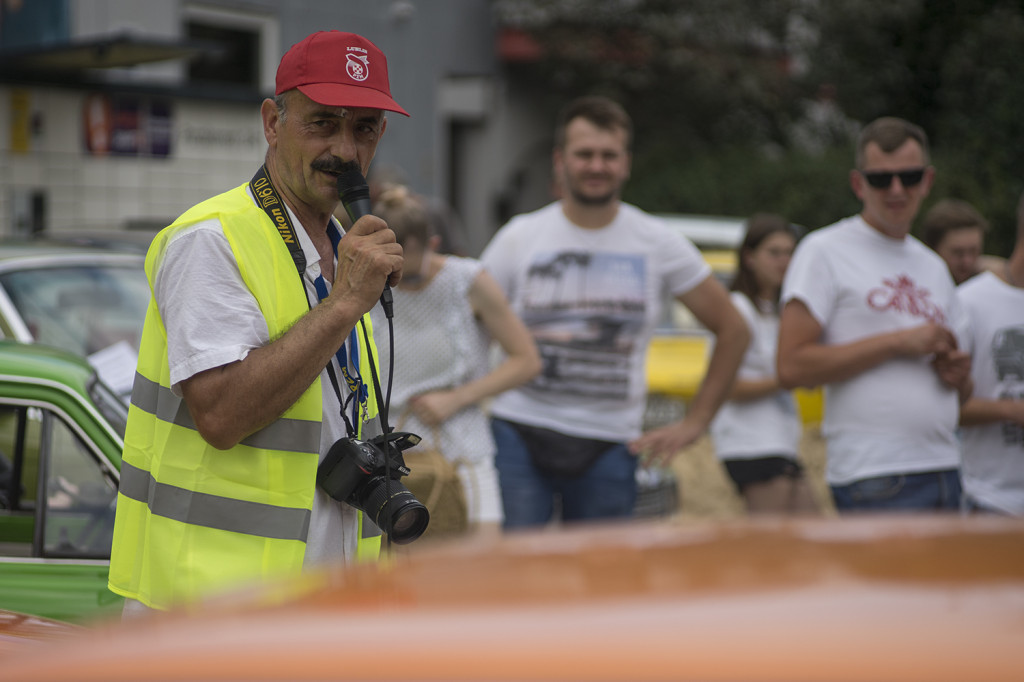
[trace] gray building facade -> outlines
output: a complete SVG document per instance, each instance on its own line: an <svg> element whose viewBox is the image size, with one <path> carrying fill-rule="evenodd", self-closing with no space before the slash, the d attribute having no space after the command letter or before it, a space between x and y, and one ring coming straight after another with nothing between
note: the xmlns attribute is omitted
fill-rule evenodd
<svg viewBox="0 0 1024 682"><path fill-rule="evenodd" d="M259 101L273 94L275 69L283 51L313 31L335 29L360 33L375 42L387 54L393 96L411 113L410 119L393 113L374 165L400 168L412 190L450 203L465 223L468 253L476 256L509 212L534 208L546 200L550 122L536 113L527 94L505 81L497 47L497 31L489 0L396 0L361 2L326 0L37 0L19 5L5 3L0 23L0 236L160 228L197 201L249 180L266 149L259 114Z"/></svg>

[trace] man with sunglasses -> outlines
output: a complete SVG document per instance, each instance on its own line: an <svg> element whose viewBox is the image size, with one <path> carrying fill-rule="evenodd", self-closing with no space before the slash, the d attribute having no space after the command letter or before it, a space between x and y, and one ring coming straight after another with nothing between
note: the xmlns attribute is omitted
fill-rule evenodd
<svg viewBox="0 0 1024 682"><path fill-rule="evenodd" d="M822 430L827 440L827 477L837 509L841 512L856 510L957 510L961 501L960 450L955 432L960 404L971 394L970 357L960 347L966 324L947 265L937 254L909 234L921 204L931 188L935 171L929 164L928 138L921 128L900 118L883 117L866 126L858 138L850 186L863 205L861 213L811 233L797 248L785 278L777 359L779 380L787 387L826 385L826 411Z"/></svg>

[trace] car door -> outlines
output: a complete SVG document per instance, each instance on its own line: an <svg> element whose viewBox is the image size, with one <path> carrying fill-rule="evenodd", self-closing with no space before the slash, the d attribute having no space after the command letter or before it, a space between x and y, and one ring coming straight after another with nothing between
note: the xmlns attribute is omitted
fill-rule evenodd
<svg viewBox="0 0 1024 682"><path fill-rule="evenodd" d="M106 588L117 488L117 472L101 448L71 416L56 404L35 399L0 397L0 607L62 620L78 621L118 610L122 600Z"/></svg>

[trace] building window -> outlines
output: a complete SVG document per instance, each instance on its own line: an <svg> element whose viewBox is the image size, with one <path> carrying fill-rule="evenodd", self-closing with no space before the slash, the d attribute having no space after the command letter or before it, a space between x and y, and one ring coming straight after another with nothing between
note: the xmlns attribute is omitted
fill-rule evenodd
<svg viewBox="0 0 1024 682"><path fill-rule="evenodd" d="M190 83L209 85L236 85L255 89L259 87L259 34L255 31L242 28L232 28L189 21L185 24L187 36L191 39L218 45L219 49L208 52L190 62L188 75Z"/></svg>
<svg viewBox="0 0 1024 682"><path fill-rule="evenodd" d="M183 13L183 33L190 40L218 47L188 65L188 80L194 86L265 92L273 90L275 73L280 54L279 24L276 16L196 5L185 5Z"/></svg>

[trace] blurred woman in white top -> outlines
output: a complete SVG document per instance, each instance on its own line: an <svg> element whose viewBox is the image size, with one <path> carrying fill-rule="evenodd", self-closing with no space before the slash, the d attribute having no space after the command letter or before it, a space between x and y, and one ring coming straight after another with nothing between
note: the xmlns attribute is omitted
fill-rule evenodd
<svg viewBox="0 0 1024 682"><path fill-rule="evenodd" d="M756 214L747 221L746 235L737 252L737 272L731 288L732 302L747 322L751 332L751 342L737 375L730 397L713 421L710 432L716 453L741 496L749 514L815 514L819 509L798 458L798 449L802 428L792 393L779 387L775 369L779 316L779 297L783 279L796 244L798 232L786 219L772 214Z"/></svg>
<svg viewBox="0 0 1024 682"><path fill-rule="evenodd" d="M403 278L394 293L394 370L391 413L402 430L419 434L427 445L437 436L439 448L456 466L467 497L470 530L497 532L503 519L501 494L494 462L495 446L489 422L482 405L485 400L533 378L541 369L539 354L528 330L511 308L498 284L476 259L441 254L436 251L440 237L431 234L430 217L424 204L404 187L396 186L383 191L374 206L374 214L386 221L403 247L405 263ZM378 306L372 312L384 377L389 357L387 323ZM505 352L500 362L492 366L489 353L491 339Z"/></svg>

